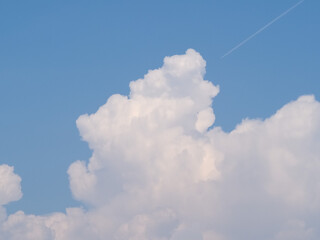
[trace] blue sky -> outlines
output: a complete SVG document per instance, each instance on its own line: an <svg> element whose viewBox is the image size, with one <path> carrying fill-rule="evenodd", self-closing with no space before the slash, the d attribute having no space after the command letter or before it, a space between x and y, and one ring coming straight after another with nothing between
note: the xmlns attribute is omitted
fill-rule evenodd
<svg viewBox="0 0 320 240"><path fill-rule="evenodd" d="M114 92L127 95L129 91L128 82L143 77L147 70L161 67L164 57L183 53L190 47L199 52L207 62L205 78L220 86L220 92L213 102L216 119L215 126L220 126L226 131L230 131L245 118L265 118L275 113L280 107L304 94L313 94L319 100L320 84L320 64L319 1L307 0L267 29L225 58L220 57L243 40L296 3L296 0L242 1L80 1L14 1L0 1L0 107L1 111L0 126L0 162L13 166L22 179L23 198L17 202L10 203L7 207L9 214L21 209L28 214L45 214L81 204L73 199L70 192L67 171L70 164L77 160L87 160L91 154L86 143L81 141L75 122L80 115L95 112Z"/></svg>

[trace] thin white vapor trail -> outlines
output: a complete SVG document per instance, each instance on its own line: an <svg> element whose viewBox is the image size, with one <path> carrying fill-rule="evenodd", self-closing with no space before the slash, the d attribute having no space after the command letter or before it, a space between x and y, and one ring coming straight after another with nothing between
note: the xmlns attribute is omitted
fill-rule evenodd
<svg viewBox="0 0 320 240"><path fill-rule="evenodd" d="M280 15L267 24L261 28L256 32L247 38L223 55L221 58L223 58L227 56L240 47L246 43L254 37L263 31L275 22L287 14L292 10L305 1L306 0L301 0L293 6L291 7Z"/></svg>

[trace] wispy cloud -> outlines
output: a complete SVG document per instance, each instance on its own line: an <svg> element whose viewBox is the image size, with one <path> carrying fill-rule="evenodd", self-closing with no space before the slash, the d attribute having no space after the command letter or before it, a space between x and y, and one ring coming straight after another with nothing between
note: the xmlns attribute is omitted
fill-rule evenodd
<svg viewBox="0 0 320 240"><path fill-rule="evenodd" d="M223 55L221 58L223 58L229 55L243 45L260 33L277 21L281 18L287 14L295 8L305 1L306 0L302 0L300 1L277 17L261 28L253 34L234 47Z"/></svg>

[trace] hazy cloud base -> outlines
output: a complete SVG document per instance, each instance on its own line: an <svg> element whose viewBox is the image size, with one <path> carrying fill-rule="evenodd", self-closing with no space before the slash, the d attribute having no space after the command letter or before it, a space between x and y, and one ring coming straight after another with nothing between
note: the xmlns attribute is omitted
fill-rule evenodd
<svg viewBox="0 0 320 240"><path fill-rule="evenodd" d="M113 95L95 114L80 116L76 123L82 136L94 153L88 162L76 161L68 169L71 191L76 199L89 205L89 210L78 208L68 208L65 213L55 213L45 216L27 215L20 211L7 217L4 205L21 198L20 177L14 174L12 166L0 165L0 239L13 240L79 240L96 239L129 240L246 240L250 239L271 240L316 240L320 238L319 222L320 218L320 105L312 96L303 96L286 105L266 120L246 119L228 134L217 127L210 128L216 119L211 106L212 100L219 92L219 88L203 78L205 71L205 62L197 51L190 49L184 54L165 58L162 68L150 71L141 79L130 82L130 96Z"/></svg>

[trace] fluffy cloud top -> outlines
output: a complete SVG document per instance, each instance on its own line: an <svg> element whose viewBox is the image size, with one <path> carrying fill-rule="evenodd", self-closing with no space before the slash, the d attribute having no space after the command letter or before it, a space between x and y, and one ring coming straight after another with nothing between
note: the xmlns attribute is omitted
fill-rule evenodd
<svg viewBox="0 0 320 240"><path fill-rule="evenodd" d="M205 62L197 51L190 49L185 54L165 58L162 68L150 71L141 79L130 82L130 96L113 95L95 114L79 116L77 123L81 136L94 152L88 162L76 161L68 169L71 191L76 199L87 204L89 209L73 208L66 209L66 213L56 213L46 216L26 215L20 211L12 215L3 217L0 224L0 239L65 240L105 239L116 240L245 240L250 239L273 240L319 240L320 234L318 225L320 218L320 105L312 96L303 96L287 104L266 120L244 120L229 134L216 127L210 128L216 119L211 106L212 100L219 92L219 88L203 78L205 73ZM0 205L21 198L19 177L13 174L13 169L5 165L0 167L0 180L6 179L6 183L0 186Z"/></svg>

